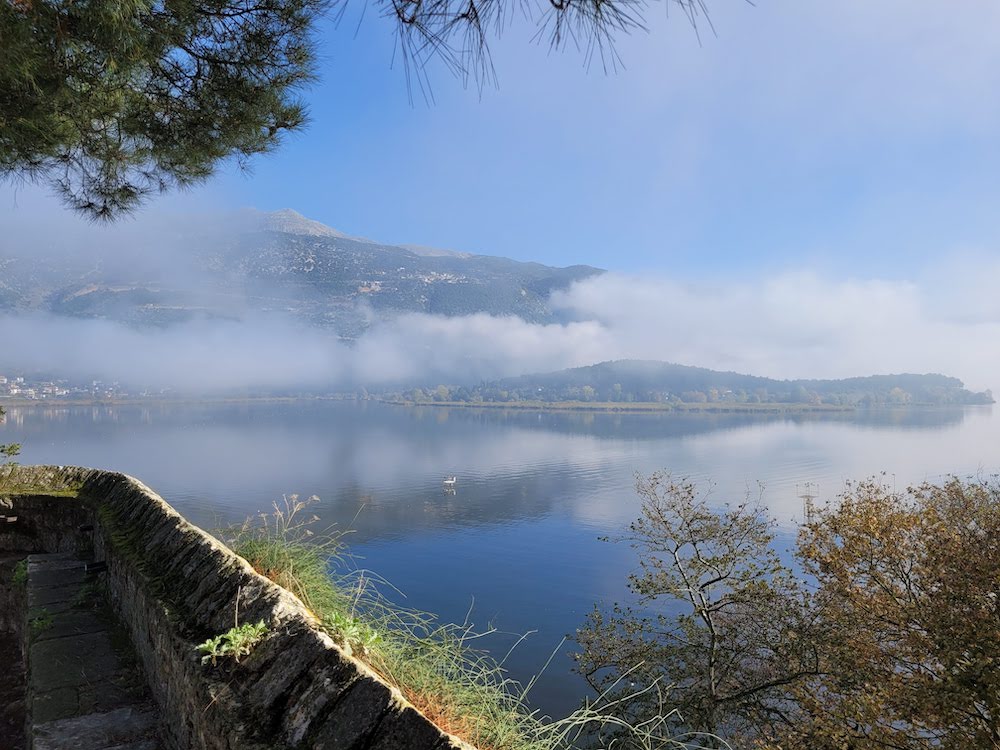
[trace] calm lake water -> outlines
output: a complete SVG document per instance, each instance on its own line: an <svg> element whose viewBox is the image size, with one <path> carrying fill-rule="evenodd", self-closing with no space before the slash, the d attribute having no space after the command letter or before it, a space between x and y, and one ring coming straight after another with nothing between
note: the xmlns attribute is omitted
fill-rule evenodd
<svg viewBox="0 0 1000 750"><path fill-rule="evenodd" d="M553 413L398 407L369 402L302 402L270 404L12 408L0 430L0 442L23 442L22 462L72 464L117 469L142 479L195 524L211 529L267 509L284 494L317 495L323 521L355 529L349 540L358 564L380 574L406 595L406 604L455 622L470 618L501 633L482 642L501 657L520 634L535 631L506 661L511 674L525 683L538 671L566 634L573 634L595 603L605 607L623 598L625 578L636 562L627 545L602 542L597 537L618 534L639 512L633 477L664 468L712 487L712 502L740 499L762 482L765 502L790 536L802 511L802 493L834 498L846 481L885 472L887 482L901 487L927 479L1000 471L1000 415L990 407L785 416ZM571 672L570 646L564 644L531 693L542 711L562 715L576 706L586 689ZM459 476L454 495L441 486L445 475Z"/></svg>

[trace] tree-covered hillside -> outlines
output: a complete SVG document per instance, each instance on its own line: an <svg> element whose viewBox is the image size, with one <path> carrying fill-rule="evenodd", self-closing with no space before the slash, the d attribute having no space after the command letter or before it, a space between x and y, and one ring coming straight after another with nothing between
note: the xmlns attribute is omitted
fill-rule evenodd
<svg viewBox="0 0 1000 750"><path fill-rule="evenodd" d="M994 403L991 391L975 392L966 389L960 379L937 374L877 375L836 380L782 380L655 361L624 360L542 374L528 375L482 383L474 387L439 387L426 391L418 388L415 400L507 402L524 401L560 402L571 401L593 402L722 403L782 403L862 407Z"/></svg>

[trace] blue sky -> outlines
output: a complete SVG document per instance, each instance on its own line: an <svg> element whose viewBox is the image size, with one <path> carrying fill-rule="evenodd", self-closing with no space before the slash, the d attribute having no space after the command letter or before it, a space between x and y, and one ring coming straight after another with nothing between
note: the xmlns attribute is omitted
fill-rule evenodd
<svg viewBox="0 0 1000 750"><path fill-rule="evenodd" d="M440 65L428 68L435 101L408 97L406 77L394 53L394 26L361 3L350 6L339 28L328 22L320 29L320 81L305 93L313 121L275 153L254 160L249 175L228 164L212 181L182 197L156 200L146 212L251 206L267 210L288 207L349 233L389 242L421 244L565 265L581 262L623 272L668 274L673 278L764 278L779 271L807 269L833 277L908 278L952 257L995 256L1000 233L1000 98L1000 46L995 43L1000 7L986 0L968 0L956 11L926 0L765 0L754 6L740 0L710 0L714 36L703 22L699 36L676 9L668 17L663 3L649 10L649 32L621 38L619 49L626 68L607 74L573 48L556 53L531 40L534 26L521 18L492 46L500 88L465 87ZM37 202L37 192L2 186L0 211ZM49 214L59 204L42 200L39 207Z"/></svg>
<svg viewBox="0 0 1000 750"><path fill-rule="evenodd" d="M275 155L256 161L251 177L229 172L210 186L223 202L265 208L291 207L344 231L388 241L416 243L563 264L582 262L624 271L666 270L691 276L768 271L790 265L893 277L948 253L996 246L1000 118L996 98L1000 61L994 34L1000 11L987 1L964 2L958 14L921 0L822 2L784 0L751 5L731 0L710 3L715 36L702 27L701 42L678 11L666 18L662 6L650 10L651 32L623 39L619 48L627 68L607 75L572 48L558 54L530 41L531 26L518 22L493 47L500 89L465 88L440 67L429 69L436 102L408 101L404 71L393 62L392 27L371 12L323 32L321 82L306 94L314 121Z"/></svg>

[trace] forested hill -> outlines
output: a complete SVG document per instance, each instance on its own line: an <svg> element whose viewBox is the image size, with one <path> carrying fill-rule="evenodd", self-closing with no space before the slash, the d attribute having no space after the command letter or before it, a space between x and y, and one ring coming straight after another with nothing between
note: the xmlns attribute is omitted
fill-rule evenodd
<svg viewBox="0 0 1000 750"><path fill-rule="evenodd" d="M543 374L528 375L485 383L470 389L455 389L449 394L453 400L511 401L525 400L553 402L564 401L651 402L700 403L710 402L823 404L847 406L915 405L920 404L986 404L994 402L991 391L972 392L957 378L936 374L877 375L836 380L781 380L656 361L623 360Z"/></svg>

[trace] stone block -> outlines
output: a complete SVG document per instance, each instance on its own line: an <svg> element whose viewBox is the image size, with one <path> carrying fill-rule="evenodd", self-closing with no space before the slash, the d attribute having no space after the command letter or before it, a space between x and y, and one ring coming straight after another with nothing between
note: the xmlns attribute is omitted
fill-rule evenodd
<svg viewBox="0 0 1000 750"><path fill-rule="evenodd" d="M154 712L127 707L112 711L36 724L33 731L33 750L81 750L85 748L101 749L134 742L154 736L157 731L157 718Z"/></svg>
<svg viewBox="0 0 1000 750"><path fill-rule="evenodd" d="M33 639L37 644L43 641L76 636L80 636L105 631L108 625L95 611L71 609L63 612L49 613L52 621L50 626L33 634Z"/></svg>
<svg viewBox="0 0 1000 750"><path fill-rule="evenodd" d="M105 633L99 632L33 643L29 649L30 687L37 692L43 692L60 687L73 686L87 682L95 682L109 679L122 668L122 662Z"/></svg>
<svg viewBox="0 0 1000 750"><path fill-rule="evenodd" d="M289 702L280 723L281 729L281 737L292 747L303 747L303 742L324 719L328 708L336 703L352 686L360 677L360 673L355 664L346 659L322 666L309 674L306 685L300 688L299 694Z"/></svg>
<svg viewBox="0 0 1000 750"><path fill-rule="evenodd" d="M411 706L405 706L397 710L390 711L380 723L367 750L433 750L444 741L444 734Z"/></svg>
<svg viewBox="0 0 1000 750"><path fill-rule="evenodd" d="M380 720L396 703L389 687L374 678L366 676L354 682L350 689L338 700L311 742L311 746L316 750L358 750L363 747L378 725Z"/></svg>

